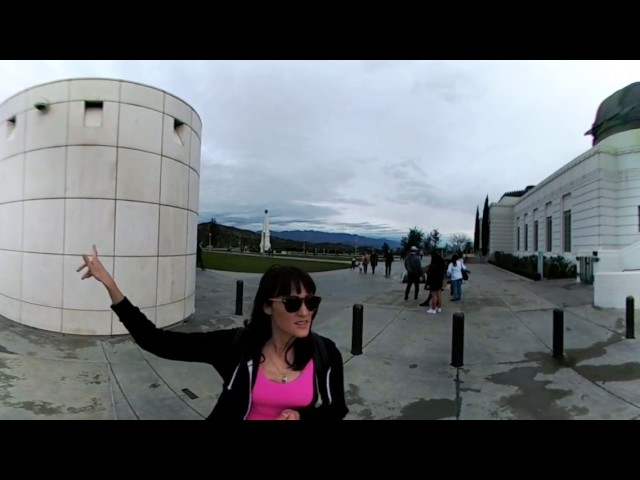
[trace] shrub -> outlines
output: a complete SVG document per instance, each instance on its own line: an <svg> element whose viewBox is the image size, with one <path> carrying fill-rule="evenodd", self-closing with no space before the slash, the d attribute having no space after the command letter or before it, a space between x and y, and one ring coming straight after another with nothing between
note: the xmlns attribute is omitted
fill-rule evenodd
<svg viewBox="0 0 640 480"><path fill-rule="evenodd" d="M534 280L540 280L540 276L538 272L538 259L537 255L524 256L520 257L500 251L493 253L493 259L488 262L501 268ZM577 273L577 269L576 265L561 256L552 256L543 258L543 277L549 279L575 278Z"/></svg>

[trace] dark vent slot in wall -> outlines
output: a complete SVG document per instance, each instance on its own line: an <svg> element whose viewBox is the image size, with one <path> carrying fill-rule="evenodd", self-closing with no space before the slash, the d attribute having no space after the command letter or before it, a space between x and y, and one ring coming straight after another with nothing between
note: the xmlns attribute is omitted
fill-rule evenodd
<svg viewBox="0 0 640 480"><path fill-rule="evenodd" d="M7 127L6 129L7 133L7 137L10 139L13 135L15 131L16 125L16 116L10 117L12 118L7 119Z"/></svg>
<svg viewBox="0 0 640 480"><path fill-rule="evenodd" d="M179 145L184 146L184 142L186 134L186 125L182 122L180 120L174 119L174 139Z"/></svg>
<svg viewBox="0 0 640 480"><path fill-rule="evenodd" d="M88 127L101 127L103 123L103 101L85 101L84 125Z"/></svg>

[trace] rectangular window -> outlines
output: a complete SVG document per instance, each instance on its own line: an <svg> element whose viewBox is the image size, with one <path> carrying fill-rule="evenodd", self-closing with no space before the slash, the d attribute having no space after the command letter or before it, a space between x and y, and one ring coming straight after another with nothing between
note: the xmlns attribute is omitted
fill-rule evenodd
<svg viewBox="0 0 640 480"><path fill-rule="evenodd" d="M524 251L528 251L528 224L525 224L524 227Z"/></svg>
<svg viewBox="0 0 640 480"><path fill-rule="evenodd" d="M101 127L103 123L103 101L85 101L85 109L84 122L85 126L90 127Z"/></svg>
<svg viewBox="0 0 640 480"><path fill-rule="evenodd" d="M638 230L640 233L640 206L638 206Z"/></svg>
<svg viewBox="0 0 640 480"><path fill-rule="evenodd" d="M567 210L563 212L563 242L564 252L571 252L571 210Z"/></svg>
<svg viewBox="0 0 640 480"><path fill-rule="evenodd" d="M518 225L517 230L517 236L516 247L516 251L519 251L520 249L520 228Z"/></svg>
<svg viewBox="0 0 640 480"><path fill-rule="evenodd" d="M537 221L539 217L538 211L537 207L536 209L533 209L532 222L533 231L532 234L532 243L533 247L532 249L534 252L538 250L537 249L538 243L536 238L537 232Z"/></svg>
<svg viewBox="0 0 640 480"><path fill-rule="evenodd" d="M546 251L551 253L552 249L552 218L553 217L549 216L546 219Z"/></svg>

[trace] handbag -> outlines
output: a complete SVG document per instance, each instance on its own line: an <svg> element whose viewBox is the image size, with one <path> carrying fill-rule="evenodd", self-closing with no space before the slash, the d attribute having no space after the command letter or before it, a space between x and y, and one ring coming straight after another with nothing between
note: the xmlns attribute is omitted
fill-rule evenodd
<svg viewBox="0 0 640 480"><path fill-rule="evenodd" d="M462 276L465 281L469 280L469 274L468 276L469 271L465 269L462 269Z"/></svg>

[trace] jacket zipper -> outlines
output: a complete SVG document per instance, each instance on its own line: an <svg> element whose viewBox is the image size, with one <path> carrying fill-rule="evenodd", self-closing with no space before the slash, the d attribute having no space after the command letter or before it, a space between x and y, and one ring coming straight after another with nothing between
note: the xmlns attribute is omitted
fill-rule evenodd
<svg viewBox="0 0 640 480"><path fill-rule="evenodd" d="M232 386L239 368L240 366L240 364L238 364L235 369L232 376L228 386L227 389L227 390L231 390Z"/></svg>
<svg viewBox="0 0 640 480"><path fill-rule="evenodd" d="M327 371L326 378L326 388L328 400L328 404L331 405L332 403L332 399L330 385L330 379L331 367L329 367ZM321 391L319 383L319 376L315 374L315 381L317 393L317 399L314 406L318 407L320 401L321 405L322 401Z"/></svg>
<svg viewBox="0 0 640 480"><path fill-rule="evenodd" d="M251 409L252 401L252 384L253 386L252 377L252 373L253 360L249 360L247 363L248 373L249 377L248 388L248 404L246 412L242 420L246 420Z"/></svg>
<svg viewBox="0 0 640 480"><path fill-rule="evenodd" d="M326 386L329 403L330 406L332 403L332 399L330 385L330 379L331 367L329 367L327 372L326 381Z"/></svg>

